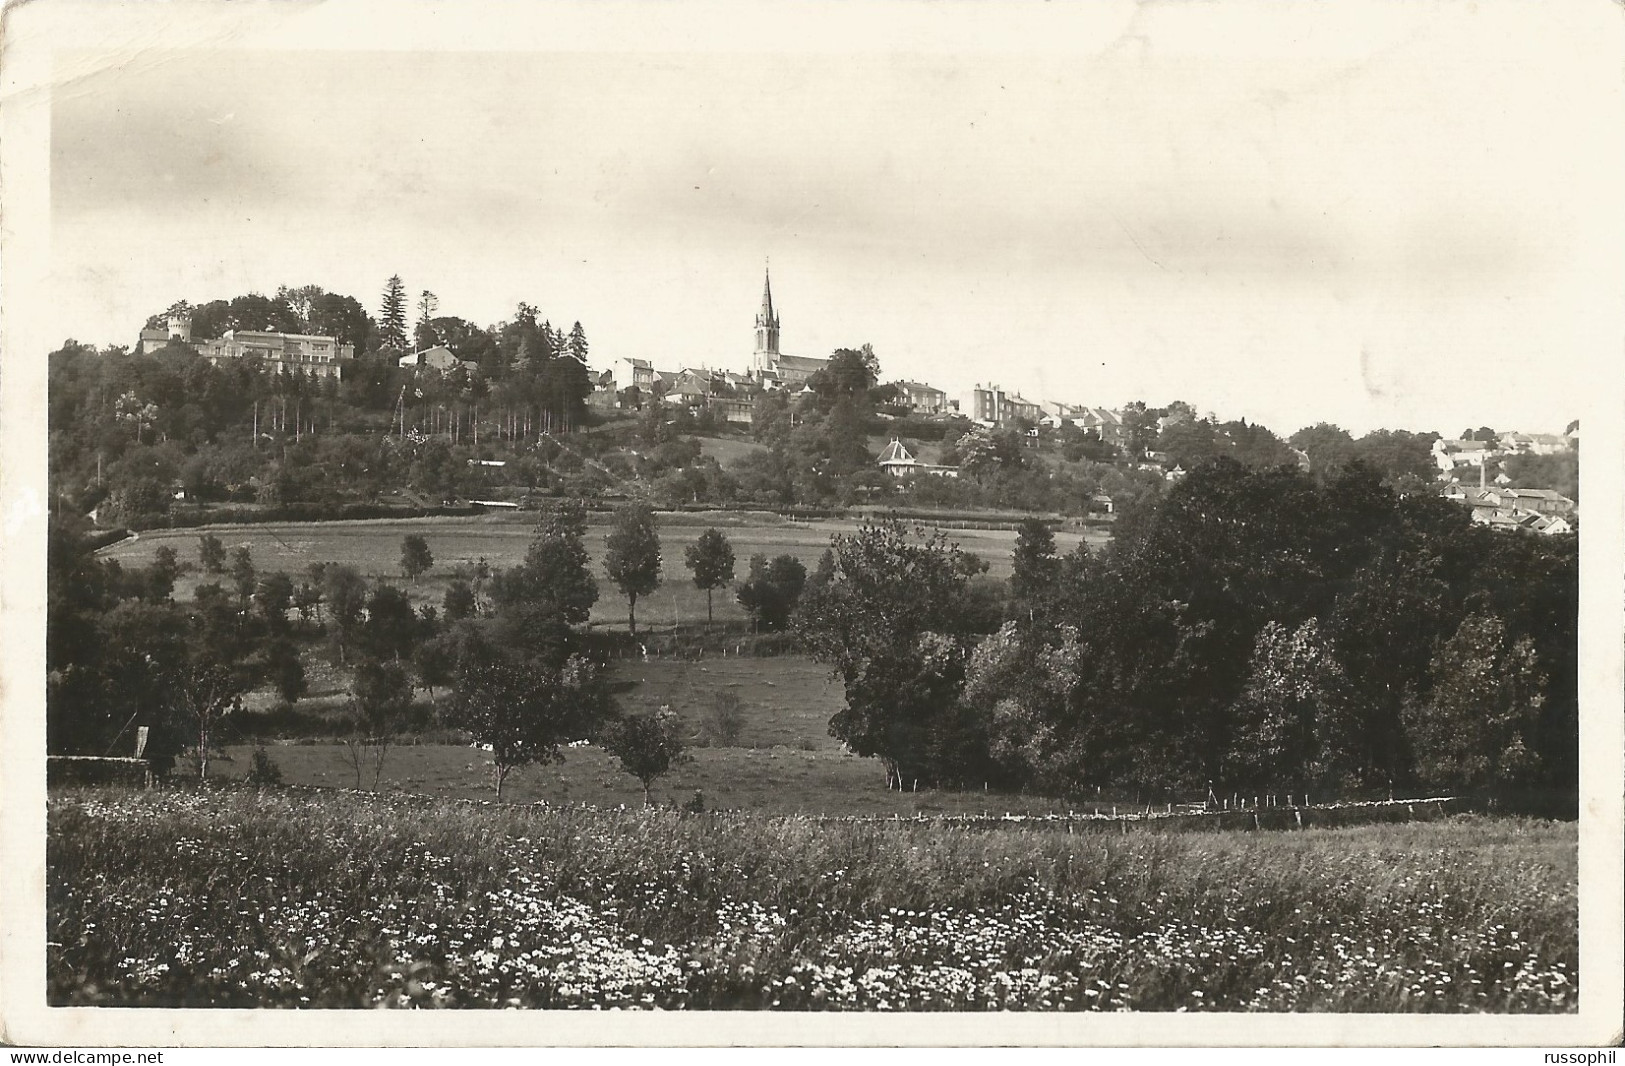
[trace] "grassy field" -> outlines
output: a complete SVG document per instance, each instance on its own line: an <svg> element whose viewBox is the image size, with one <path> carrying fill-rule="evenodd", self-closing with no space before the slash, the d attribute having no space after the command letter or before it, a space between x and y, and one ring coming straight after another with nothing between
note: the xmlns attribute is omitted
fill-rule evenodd
<svg viewBox="0 0 1625 1066"><path fill-rule="evenodd" d="M692 760L656 783L652 799L663 804L690 802L697 791L708 808L780 813L913 815L918 813L1043 812L1068 810L1064 801L976 792L887 792L881 763L849 754L828 732L829 717L841 706L842 691L823 668L801 657L731 658L702 661L617 661L610 670L624 708L633 711L669 706L681 716ZM586 746L566 749L562 762L519 770L505 784L505 799L614 807L642 805L642 787L602 750ZM492 796L491 755L477 748L450 744L409 744L389 752L379 788L423 795L475 799ZM266 750L290 784L355 788L357 779L340 743L271 743ZM739 698L743 721L739 736L724 746L714 737L705 720L718 692L731 692ZM242 779L249 769L252 747L231 743L210 771L224 779ZM226 737L250 728L250 718L222 730Z"/></svg>
<svg viewBox="0 0 1625 1066"><path fill-rule="evenodd" d="M967 828L938 823L869 823L739 815L563 810L310 790L184 789L133 791L61 790L50 799L48 854L48 991L51 1004L235 1006L619 1007L725 1009L1566 1012L1576 1009L1577 911L1575 825L1462 817L1437 823L1284 833L1078 835L1041 825Z"/></svg>
<svg viewBox="0 0 1625 1066"><path fill-rule="evenodd" d="M416 604L439 604L455 566L484 558L495 568L520 563L536 527L534 515L495 515L489 516L212 527L229 552L247 544L260 571L287 571L299 581L312 562L331 562L354 566L367 576L387 579L404 588ZM711 514L660 514L664 586L639 604L640 625L670 630L674 616L680 626L704 621L707 596L694 587L682 553L704 528L714 525L727 534L735 550L737 579L744 579L751 554L794 554L812 569L834 534L854 531L858 523L848 520L794 521L770 514L728 512ZM160 545L169 545L183 562L197 563L198 530L153 530L107 549L102 555L130 566L147 565ZM603 575L602 556L610 519L607 514L594 514L586 540L600 594L590 620L595 625L625 625L625 603ZM1016 534L1007 530L953 530L950 537L989 563L991 575L1007 577ZM401 578L399 563L401 538L414 532L426 538L436 561L432 570L413 584ZM743 622L748 617L727 589L713 596L717 622ZM191 572L177 580L175 597L188 599L198 582L230 579ZM1075 531L1057 532L1057 549L1067 552L1086 535ZM1090 530L1087 535L1092 547L1104 543L1106 534Z"/></svg>
<svg viewBox="0 0 1625 1066"><path fill-rule="evenodd" d="M702 456L716 459L719 464L726 468L737 459L753 454L768 451L767 445L740 437L698 437Z"/></svg>

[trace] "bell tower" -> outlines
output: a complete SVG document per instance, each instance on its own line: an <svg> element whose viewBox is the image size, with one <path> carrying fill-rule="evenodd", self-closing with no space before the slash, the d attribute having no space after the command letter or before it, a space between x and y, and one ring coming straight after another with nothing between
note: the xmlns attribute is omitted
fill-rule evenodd
<svg viewBox="0 0 1625 1066"><path fill-rule="evenodd" d="M779 355L780 319L773 307L769 274L764 270L764 287L761 308L755 319L755 349L753 357L753 369L759 374L773 369L777 364Z"/></svg>

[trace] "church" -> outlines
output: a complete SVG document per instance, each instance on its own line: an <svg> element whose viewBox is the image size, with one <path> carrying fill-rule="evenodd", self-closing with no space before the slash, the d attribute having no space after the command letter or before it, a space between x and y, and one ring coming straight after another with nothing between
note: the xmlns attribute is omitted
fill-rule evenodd
<svg viewBox="0 0 1625 1066"><path fill-rule="evenodd" d="M765 385L786 385L804 382L829 363L829 359L786 355L780 351L781 318L774 308L771 290L770 274L765 273L761 308L755 319L755 346L751 366L752 375Z"/></svg>

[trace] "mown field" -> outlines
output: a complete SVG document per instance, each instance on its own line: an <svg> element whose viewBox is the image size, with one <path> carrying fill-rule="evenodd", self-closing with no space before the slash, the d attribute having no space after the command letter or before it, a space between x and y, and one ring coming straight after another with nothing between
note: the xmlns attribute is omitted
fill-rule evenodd
<svg viewBox="0 0 1625 1066"><path fill-rule="evenodd" d="M60 790L49 800L48 985L52 1004L332 1007L603 1007L725 1009L1565 1012L1577 1008L1576 825L1460 816L1435 823L1249 834L1083 833L1028 823L998 828L740 815L522 807L318 790L174 787L152 791Z"/></svg>
<svg viewBox="0 0 1625 1066"><path fill-rule="evenodd" d="M492 516L224 526L208 528L230 552L246 544L259 571L286 571L298 581L313 562L329 562L354 566L366 577L387 579L404 588L416 604L439 604L456 566L484 558L495 568L520 563L537 524L535 515ZM736 557L736 579L744 579L751 554L793 554L812 570L834 533L849 533L858 527L852 520L791 521L773 514L723 512L708 514L659 514L663 554L663 587L639 603L640 626L668 629L706 620L706 595L694 587L684 561L684 549L706 526L716 526L730 538ZM196 563L199 530L152 530L101 553L128 566L147 566L160 544L172 547L181 561ZM602 554L611 516L592 514L586 541L601 594L590 618L594 625L625 625L626 604L603 575ZM1008 530L951 530L951 538L989 563L992 576L1008 577L1016 534ZM399 569L401 539L412 533L425 537L435 558L434 568L415 583L405 582ZM716 622L742 623L748 618L728 590L713 596ZM1092 530L1085 534L1062 530L1055 535L1058 551L1069 551L1086 536L1093 548L1105 542L1107 534ZM230 580L194 572L181 575L174 594L187 599L199 582Z"/></svg>

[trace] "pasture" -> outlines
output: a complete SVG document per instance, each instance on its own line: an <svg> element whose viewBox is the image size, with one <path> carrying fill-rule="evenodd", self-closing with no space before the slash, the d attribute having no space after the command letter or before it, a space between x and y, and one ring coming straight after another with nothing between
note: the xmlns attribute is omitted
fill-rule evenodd
<svg viewBox="0 0 1625 1066"><path fill-rule="evenodd" d="M48 998L53 1005L284 1007L476 1007L857 1010L1571 1012L1578 1004L1576 824L1458 817L1435 823L1241 834L1074 834L1038 823L998 827L511 806L320 790L62 790L51 796L48 818Z"/></svg>
<svg viewBox="0 0 1625 1066"><path fill-rule="evenodd" d="M508 567L521 562L537 525L535 515L509 515L221 526L199 529L146 531L101 553L128 566L147 566L159 545L169 545L181 561L196 564L198 537L206 531L218 536L229 553L246 544L261 572L285 571L299 581L312 563L329 562L353 566L370 579L385 579L403 588L416 604L439 604L456 566L486 559L492 567ZM718 512L701 514L661 513L657 515L662 543L662 587L638 604L639 625L664 630L706 620L706 595L694 587L683 550L709 525L728 535L736 556L736 581L745 578L751 554L793 554L811 570L835 533L850 533L859 527L855 520L792 521L779 515L757 512ZM594 625L625 626L626 602L603 575L602 558L611 515L592 513L586 540L600 594L589 621ZM1016 534L1009 530L951 530L949 537L987 562L991 576L1003 578L1009 574ZM414 583L404 580L399 569L401 538L414 533L425 537L435 558L432 570ZM744 624L748 617L729 590L718 590L713 599L717 623ZM1093 550L1105 542L1107 534L1091 530L1087 534L1069 530L1056 533L1057 550L1069 551L1086 536ZM193 572L184 573L176 583L175 597L188 599L198 583L230 579Z"/></svg>

